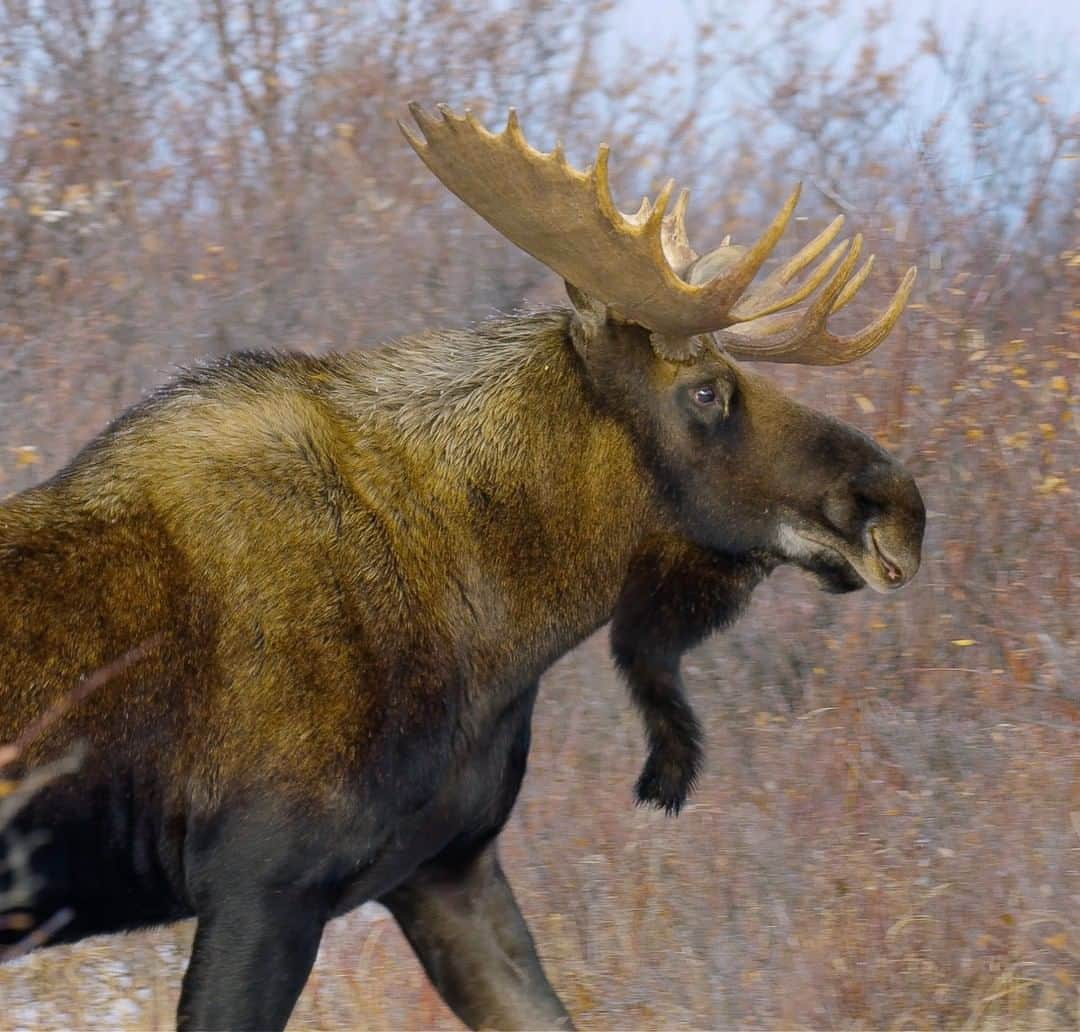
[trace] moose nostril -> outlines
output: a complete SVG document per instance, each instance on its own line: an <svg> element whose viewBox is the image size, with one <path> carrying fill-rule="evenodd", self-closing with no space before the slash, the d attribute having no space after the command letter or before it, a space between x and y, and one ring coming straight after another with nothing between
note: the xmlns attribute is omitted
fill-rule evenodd
<svg viewBox="0 0 1080 1032"><path fill-rule="evenodd" d="M863 489L856 489L853 494L856 506L864 517L869 517L878 513L883 509L883 503L880 496Z"/></svg>
<svg viewBox="0 0 1080 1032"><path fill-rule="evenodd" d="M832 528L840 532L849 532L857 512L857 505L851 491L845 490L830 491L826 496L822 508L825 518Z"/></svg>
<svg viewBox="0 0 1080 1032"><path fill-rule="evenodd" d="M853 497L863 519L868 519L882 514L897 504L903 495L902 484L894 465L874 463L851 479L850 485Z"/></svg>
<svg viewBox="0 0 1080 1032"><path fill-rule="evenodd" d="M843 482L827 493L822 507L825 518L834 529L845 534L858 533L865 531L873 520L884 513L885 506L879 493L874 491L865 484L862 476Z"/></svg>

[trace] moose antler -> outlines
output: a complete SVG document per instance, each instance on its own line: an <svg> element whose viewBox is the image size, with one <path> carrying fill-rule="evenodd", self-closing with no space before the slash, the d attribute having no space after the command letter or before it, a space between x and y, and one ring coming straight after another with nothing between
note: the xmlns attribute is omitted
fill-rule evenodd
<svg viewBox="0 0 1080 1032"><path fill-rule="evenodd" d="M776 315L770 315L741 324L736 328L719 331L716 336L726 351L736 357L759 361L813 365L838 365L853 361L870 352L886 338L905 306L916 277L916 269L910 266L889 305L872 323L855 334L838 336L824 328L828 317L848 303L867 276L873 263L872 255L860 271L843 286L831 307L827 302L829 291L824 291L811 304Z"/></svg>
<svg viewBox="0 0 1080 1032"><path fill-rule="evenodd" d="M671 214L665 214L675 184L669 179L654 202L646 198L632 216L619 211L612 201L608 179L608 146L602 143L592 166L584 173L569 165L559 143L549 155L534 150L523 137L514 108L502 133L489 133L468 109L460 116L441 104L438 119L414 103L409 106L423 139L398 122L407 140L437 178L507 238L587 294L606 304L620 317L654 330L654 340L692 337L740 324L721 338L732 354L765 360L833 364L865 354L885 337L901 312L915 272L911 269L886 312L859 334L837 338L823 328L829 314L848 302L868 273L870 262L852 278L859 245L840 244L796 287L791 282L834 240L843 222L841 216L748 294L749 285L782 235L800 195L798 185L763 234L748 249L726 245L700 258L690 246L684 224L689 192L683 189ZM782 317L775 315L807 299L828 277L839 262L840 266L816 300Z"/></svg>

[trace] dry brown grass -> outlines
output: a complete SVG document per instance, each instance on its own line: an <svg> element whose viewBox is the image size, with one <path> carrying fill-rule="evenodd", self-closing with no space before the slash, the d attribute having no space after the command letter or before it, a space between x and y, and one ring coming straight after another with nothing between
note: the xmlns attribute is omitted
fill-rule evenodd
<svg viewBox="0 0 1080 1032"><path fill-rule="evenodd" d="M670 171L696 186L692 228L727 226L742 240L796 175L809 182L802 236L843 207L879 253L882 291L910 261L921 267L915 305L874 360L837 372L777 371L795 394L875 433L914 469L931 510L924 570L900 597L824 597L789 571L765 585L739 627L691 656L686 676L708 730L709 770L694 801L676 821L632 806L631 789L643 752L639 728L597 637L563 660L544 682L530 773L503 847L507 866L556 985L583 1027L1075 1029L1080 1023L1080 703L1074 593L1077 559L1075 424L1080 250L1075 72L1044 67L985 33L950 44L928 28L902 53L894 20L867 19L849 58L835 59L836 19L857 17L860 4L803 5L777 0L753 30L704 15L689 72L659 60L595 63L585 42L619 18L620 5L518 4L510 16L476 4L401 2L402 20L372 24L372 5L304 4L259 0L285 19L293 45L271 56L281 74L256 80L252 30L238 13L225 50L184 50L195 23L213 39L212 0L182 25L131 2L94 0L104 19L127 11L92 62L70 19L82 0L35 27L18 4L0 4L0 69L20 68L0 112L0 477L14 491L48 473L175 362L237 346L338 347L558 296L557 284L431 185L392 127L407 97L521 107L529 134L547 145L567 125L572 158L586 160L586 142L607 134L625 197ZM171 1024L188 927L41 953L0 971L0 1028L157 1028ZM390 921L364 912L333 923L293 1024L297 1028L455 1028ZM915 100L935 75L946 99L938 112ZM57 45L44 62L42 31Z"/></svg>

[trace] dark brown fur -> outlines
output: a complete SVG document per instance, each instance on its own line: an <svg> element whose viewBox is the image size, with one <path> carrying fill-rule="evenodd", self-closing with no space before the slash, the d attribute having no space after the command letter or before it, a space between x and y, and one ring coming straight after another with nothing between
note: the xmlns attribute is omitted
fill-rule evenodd
<svg viewBox="0 0 1080 1032"><path fill-rule="evenodd" d="M45 789L21 820L52 835L39 861L46 883L33 916L74 907L64 938L196 915L200 922L179 1016L187 1027L280 1027L305 980L324 920L372 897L389 904L445 997L467 1023L533 1026L569 1022L544 976L490 845L510 811L524 768L535 682L554 660L610 619L615 657L645 718L651 750L638 798L677 812L700 769L700 732L678 681L680 653L737 614L752 589L778 562L797 560L837 590L863 583L839 554L789 555L777 543L777 511L824 522L856 547L871 508L913 574L922 532L921 502L909 476L858 432L797 406L714 350L682 367L656 358L642 329L579 309L509 319L466 332L435 333L351 356L242 355L183 375L114 423L55 478L0 505L0 741L14 739L94 670L146 642L147 652L27 745L21 765L42 764L81 740L89 747L82 771ZM709 382L732 402L724 415L694 409L693 385ZM267 987L267 964L281 975Z"/></svg>

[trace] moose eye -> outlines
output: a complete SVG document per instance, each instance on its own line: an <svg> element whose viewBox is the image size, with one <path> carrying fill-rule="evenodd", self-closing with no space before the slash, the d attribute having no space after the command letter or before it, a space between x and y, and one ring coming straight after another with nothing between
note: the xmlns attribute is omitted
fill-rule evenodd
<svg viewBox="0 0 1080 1032"><path fill-rule="evenodd" d="M694 400L701 405L711 405L716 401L717 395L715 389L711 386L699 386L694 392Z"/></svg>

